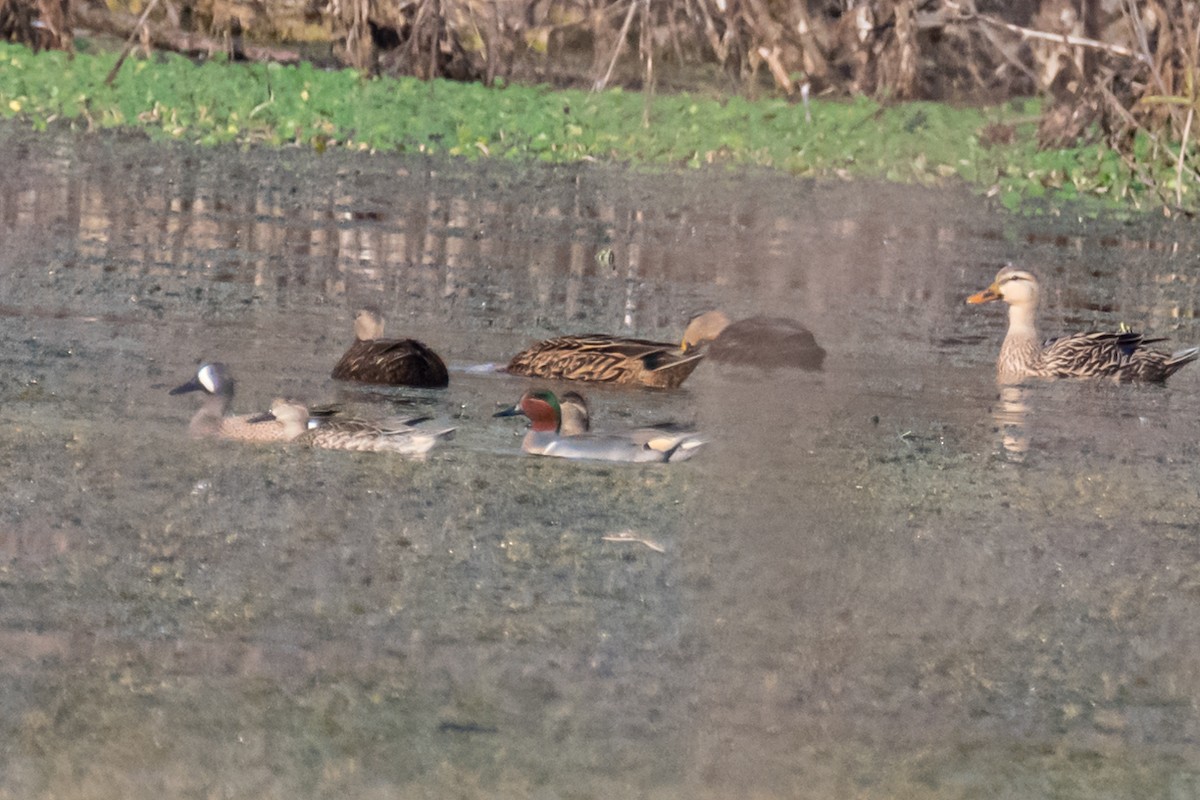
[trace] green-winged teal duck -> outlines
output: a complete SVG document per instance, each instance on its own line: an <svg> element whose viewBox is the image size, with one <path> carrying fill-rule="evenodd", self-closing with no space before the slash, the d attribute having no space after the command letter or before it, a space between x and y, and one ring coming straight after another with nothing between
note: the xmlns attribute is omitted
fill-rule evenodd
<svg viewBox="0 0 1200 800"><path fill-rule="evenodd" d="M1038 335L1035 321L1039 288L1037 278L1030 272L1007 265L998 272L992 284L986 289L970 296L966 302L973 304L1002 300L1009 305L1009 325L997 363L997 380L1002 383L1015 383L1027 378L1110 378L1125 382L1162 382L1179 369L1200 357L1200 348L1192 347L1171 354L1147 348L1146 345L1165 340L1131 332L1091 332L1071 334L1042 342Z"/></svg>
<svg viewBox="0 0 1200 800"><path fill-rule="evenodd" d="M259 419L275 421L283 426L286 439L308 447L357 451L390 452L408 455L425 454L443 440L451 437L455 429L427 430L413 426L424 418L371 421L349 418L335 418L314 427L309 424L309 411L303 404L277 397L272 404L270 411Z"/></svg>
<svg viewBox="0 0 1200 800"><path fill-rule="evenodd" d="M383 339L384 323L380 313L373 309L361 308L355 314L354 327L356 339L335 367L331 374L334 379L373 384L439 388L447 386L449 381L446 366L440 357L423 343L414 339Z"/></svg>
<svg viewBox="0 0 1200 800"><path fill-rule="evenodd" d="M733 322L722 310L711 310L695 317L689 322L682 340L683 353L704 352L707 358L719 362L768 368L793 367L809 370L821 370L826 353L809 330L795 320L779 317L757 316Z"/></svg>
<svg viewBox="0 0 1200 800"><path fill-rule="evenodd" d="M574 421L570 429L564 430L563 405L552 391L534 390L524 393L515 406L496 412L495 416L523 415L530 419L531 427L523 439L522 448L527 453L565 458L633 462L671 462L685 460L694 455L705 442L693 431L673 430L667 427L638 429L626 432L598 433L587 432L589 427L586 403L576 392L568 402Z"/></svg>
<svg viewBox="0 0 1200 800"><path fill-rule="evenodd" d="M590 416L588 404L581 394L575 391L569 391L559 396L560 416L560 433L564 436L571 436L590 432Z"/></svg>
<svg viewBox="0 0 1200 800"><path fill-rule="evenodd" d="M667 389L676 388L693 372L702 357L700 353L684 354L673 344L601 334L584 334L558 337L542 341L514 356L507 366L507 371L513 374L550 379L572 380L643 386Z"/></svg>
<svg viewBox="0 0 1200 800"><path fill-rule="evenodd" d="M173 389L168 393L175 395L201 390L207 396L201 407L193 416L189 424L189 432L194 437L214 437L245 441L261 442L282 441L288 438L281 423L269 421L256 421L256 415L227 415L233 401L235 384L227 366L219 362L204 363L191 380Z"/></svg>

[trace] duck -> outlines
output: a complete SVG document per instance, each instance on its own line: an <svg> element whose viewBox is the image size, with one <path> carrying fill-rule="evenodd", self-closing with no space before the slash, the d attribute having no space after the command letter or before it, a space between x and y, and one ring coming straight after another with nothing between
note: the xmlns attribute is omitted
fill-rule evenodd
<svg viewBox="0 0 1200 800"><path fill-rule="evenodd" d="M537 378L581 381L671 389L678 388L695 369L703 357L702 353L683 354L674 344L603 334L582 334L557 337L542 341L519 353L510 360L506 369L511 374Z"/></svg>
<svg viewBox="0 0 1200 800"><path fill-rule="evenodd" d="M558 396L561 417L560 428L560 436L575 436L590 432L590 413L588 403L582 395L575 391L568 391ZM674 422L662 422L628 431L623 434L635 440L644 441L658 440L674 434L686 434L693 437L698 436L692 427Z"/></svg>
<svg viewBox="0 0 1200 800"><path fill-rule="evenodd" d="M560 414L560 433L564 436L572 436L590 432L590 414L588 405L584 397L576 391L568 391L559 396Z"/></svg>
<svg viewBox="0 0 1200 800"><path fill-rule="evenodd" d="M538 389L525 392L514 405L496 412L495 417L525 415L532 423L522 442L522 450L530 454L565 458L628 462L673 462L685 460L695 455L706 442L695 432L667 428L644 428L623 432L591 433L585 400L576 392L566 405L575 419L570 427L564 428L564 405L551 390Z"/></svg>
<svg viewBox="0 0 1200 800"><path fill-rule="evenodd" d="M378 421L371 421L346 417L328 420L311 427L309 410L304 404L283 398L275 398L268 412L255 419L261 423L273 422L282 426L285 440L309 447L364 452L390 452L405 455L424 455L444 440L452 437L455 429L427 430L414 427L427 418L392 419Z"/></svg>
<svg viewBox="0 0 1200 800"><path fill-rule="evenodd" d="M1042 342L1037 332L1035 320L1039 294L1039 281L1033 273L1008 264L999 271L989 287L968 297L968 304L981 304L1001 300L1009 305L1009 325L997 362L997 381L1003 384L1017 383L1027 378L1106 378L1122 382L1161 383L1177 371L1200 357L1200 347L1192 347L1168 353L1146 346L1166 340L1130 331L1105 332L1098 331L1070 334Z"/></svg>
<svg viewBox="0 0 1200 800"><path fill-rule="evenodd" d="M354 318L355 341L340 359L330 375L333 379L373 384L436 388L446 387L449 382L447 369L442 359L424 343L414 339L383 339L384 322L380 313L371 307L357 309Z"/></svg>
<svg viewBox="0 0 1200 800"><path fill-rule="evenodd" d="M178 395L201 390L207 396L200 409L194 414L189 423L189 433L194 438L210 437L251 442L268 442L283 441L288 438L283 426L276 422L259 419L259 414L229 415L234 396L235 384L228 367L223 362L209 362L201 365L191 380L170 390L169 395Z"/></svg>
<svg viewBox="0 0 1200 800"><path fill-rule="evenodd" d="M685 330L680 348L685 355L703 348L708 359L720 363L728 363L767 368L792 367L813 371L822 370L826 353L809 330L797 321L782 317L757 316L735 321L717 308L692 317Z"/></svg>

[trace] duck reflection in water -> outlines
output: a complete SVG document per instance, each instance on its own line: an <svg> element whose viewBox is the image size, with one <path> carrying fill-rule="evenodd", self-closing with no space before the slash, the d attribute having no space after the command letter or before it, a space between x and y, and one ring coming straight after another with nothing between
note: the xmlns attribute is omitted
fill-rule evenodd
<svg viewBox="0 0 1200 800"><path fill-rule="evenodd" d="M995 430L999 436L1002 455L1009 461L1023 462L1029 447L1027 388L1017 385L1002 385L996 405L992 407L991 412L995 425Z"/></svg>

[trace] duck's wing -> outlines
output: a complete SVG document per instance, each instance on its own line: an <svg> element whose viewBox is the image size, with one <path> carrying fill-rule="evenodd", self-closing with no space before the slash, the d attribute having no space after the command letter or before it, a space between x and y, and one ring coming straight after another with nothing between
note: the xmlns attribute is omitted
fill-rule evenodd
<svg viewBox="0 0 1200 800"><path fill-rule="evenodd" d="M1127 331L1116 332L1093 331L1063 336L1048 340L1042 347L1041 366L1044 373L1057 377L1112 377L1122 380L1161 380L1166 377L1150 377L1155 371L1157 365L1164 365L1171 355L1147 348L1147 345L1164 341L1161 337L1151 338L1137 332ZM1172 372L1190 362L1185 360L1173 368Z"/></svg>
<svg viewBox="0 0 1200 800"><path fill-rule="evenodd" d="M510 373L530 376L599 382L630 383L644 383L670 388L677 385L694 369L700 358L700 354L684 355L674 344L600 334L585 334L560 337L542 341L514 356L507 366Z"/></svg>
<svg viewBox="0 0 1200 800"><path fill-rule="evenodd" d="M439 388L448 385L448 373L442 359L431 349L423 343L414 339L376 339L372 340L356 340L341 358L330 375L335 379L386 385L401 385Z"/></svg>

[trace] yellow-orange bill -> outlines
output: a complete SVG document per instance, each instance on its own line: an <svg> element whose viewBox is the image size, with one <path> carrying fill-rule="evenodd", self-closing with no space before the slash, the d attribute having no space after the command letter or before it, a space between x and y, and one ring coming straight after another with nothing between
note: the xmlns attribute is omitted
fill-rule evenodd
<svg viewBox="0 0 1200 800"><path fill-rule="evenodd" d="M972 304L980 304L1001 299L1000 295L990 288L971 295L967 299L967 303Z"/></svg>

